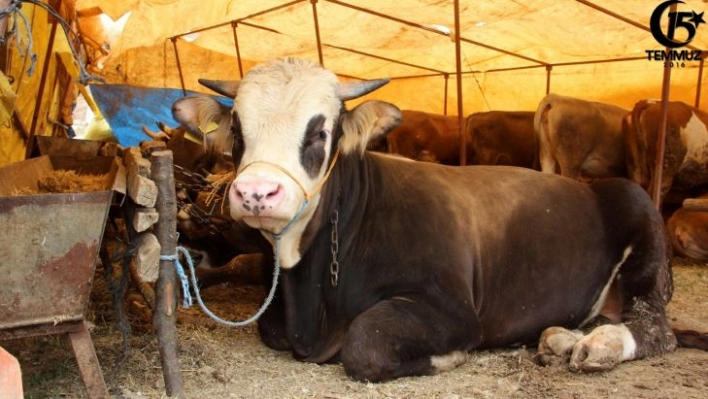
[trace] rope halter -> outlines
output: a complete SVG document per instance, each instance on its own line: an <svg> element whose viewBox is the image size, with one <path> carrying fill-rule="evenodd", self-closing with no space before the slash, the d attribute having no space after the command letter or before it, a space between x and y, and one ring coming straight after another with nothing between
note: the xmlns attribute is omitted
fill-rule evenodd
<svg viewBox="0 0 708 399"><path fill-rule="evenodd" d="M340 150L338 146L337 149L324 176L313 189L309 193L295 176L286 169L278 164L266 161L254 161L248 164L239 171L236 178L248 168L255 164L265 164L278 170L290 178L300 188L304 195L304 200L299 210L294 216L278 234L265 229L259 229L275 240L283 236L301 216L313 197L317 195L328 179L340 155Z"/></svg>

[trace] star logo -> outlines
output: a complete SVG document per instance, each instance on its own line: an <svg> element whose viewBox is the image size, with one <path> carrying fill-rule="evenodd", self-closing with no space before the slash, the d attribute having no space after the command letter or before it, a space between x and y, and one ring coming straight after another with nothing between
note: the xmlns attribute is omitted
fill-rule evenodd
<svg viewBox="0 0 708 399"><path fill-rule="evenodd" d="M650 30L655 39L662 45L667 47L674 48L680 47L686 45L693 39L696 34L698 26L702 23L706 23L703 18L704 12L698 13L694 11L670 11L669 7L676 4L686 4L681 0L667 0L657 6L653 12L650 19ZM668 28L665 33L662 29L661 19L665 13L668 17ZM675 40L677 31L684 31L685 40L681 41Z"/></svg>
<svg viewBox="0 0 708 399"><path fill-rule="evenodd" d="M697 28L700 23L707 23L703 20L703 16L704 12L702 12L699 14L694 11L692 11L692 17L688 20L692 22L693 22L696 28Z"/></svg>

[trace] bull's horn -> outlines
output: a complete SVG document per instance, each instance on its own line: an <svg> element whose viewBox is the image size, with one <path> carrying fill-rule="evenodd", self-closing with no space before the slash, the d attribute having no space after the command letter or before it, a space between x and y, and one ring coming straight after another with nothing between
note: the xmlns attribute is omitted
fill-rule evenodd
<svg viewBox="0 0 708 399"><path fill-rule="evenodd" d="M357 98L367 94L375 90L388 83L390 79L386 78L382 79L358 82L348 82L340 84L337 94L342 101L345 101Z"/></svg>
<svg viewBox="0 0 708 399"><path fill-rule="evenodd" d="M216 92L217 93L230 98L235 99L240 82L240 81L213 80L204 79L198 79L198 82L204 86Z"/></svg>

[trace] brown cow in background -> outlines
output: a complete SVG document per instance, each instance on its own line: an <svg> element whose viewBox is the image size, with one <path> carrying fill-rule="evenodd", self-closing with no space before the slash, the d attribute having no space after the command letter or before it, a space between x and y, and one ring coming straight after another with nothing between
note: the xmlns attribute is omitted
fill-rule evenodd
<svg viewBox="0 0 708 399"><path fill-rule="evenodd" d="M624 142L622 135L622 120L630 111L621 107L606 103L583 100L551 93L545 96L539 104L534 121L534 127L539 140L539 155L541 171L549 173L558 173L582 181L590 181L598 178L611 177L626 177Z"/></svg>
<svg viewBox="0 0 708 399"><path fill-rule="evenodd" d="M687 190L708 184L708 114L683 102L669 101L668 106L665 153L661 181L661 194L662 200L670 189ZM636 103L631 113L623 120L626 152L626 161L629 177L651 193L655 178L653 174L655 166L658 137L662 111L660 102L651 100L642 100Z"/></svg>
<svg viewBox="0 0 708 399"><path fill-rule="evenodd" d="M467 152L466 164L475 165L509 165L533 168L537 157L537 143L533 127L534 112L528 111L513 112L505 111L490 111L471 114L465 120L465 131L467 142ZM366 146L370 150L400 155L414 160L452 165L460 165L460 143L459 120L457 116L448 116L409 110L402 110L402 123L381 139Z"/></svg>
<svg viewBox="0 0 708 399"><path fill-rule="evenodd" d="M537 168L537 158L538 144L534 129L534 111L489 111L474 113L468 116L465 123L465 133L469 141L467 163L473 165L507 165L531 168Z"/></svg>
<svg viewBox="0 0 708 399"><path fill-rule="evenodd" d="M670 216L667 222L667 233L675 253L682 256L704 261L708 261L708 209L694 209L685 205ZM708 201L708 195L703 195L698 199Z"/></svg>
<svg viewBox="0 0 708 399"><path fill-rule="evenodd" d="M375 143L369 143L367 149L401 155L414 160L452 165L460 165L460 132L459 117L442 115L410 110L403 110L401 123L387 134L384 142L383 138Z"/></svg>

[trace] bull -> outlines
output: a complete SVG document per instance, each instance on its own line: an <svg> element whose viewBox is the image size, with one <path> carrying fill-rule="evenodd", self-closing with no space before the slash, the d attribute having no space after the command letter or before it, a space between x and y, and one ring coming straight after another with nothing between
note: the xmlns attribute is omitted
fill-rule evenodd
<svg viewBox="0 0 708 399"><path fill-rule="evenodd" d="M277 266L281 271L276 299L259 320L258 328L262 341L271 348L291 351L296 359L308 362L341 362L347 375L356 380L378 382L405 376L436 374L464 363L470 350L539 342L537 358L543 364L566 360L572 370L609 370L621 362L672 352L678 342L666 319L665 307L672 294L668 247L662 219L642 187L626 179L604 179L587 185L565 177L511 166L478 166L456 167L411 161L399 157L366 151L367 142L387 132L400 121L400 110L390 102L366 100L350 110L344 104L387 84L387 80L340 83L335 74L309 61L285 58L255 66L238 82L200 81L220 93L237 99L216 133L230 144L237 174L229 192L231 216L260 230L273 247ZM175 110L195 114L193 99L186 97L174 103Z"/></svg>

